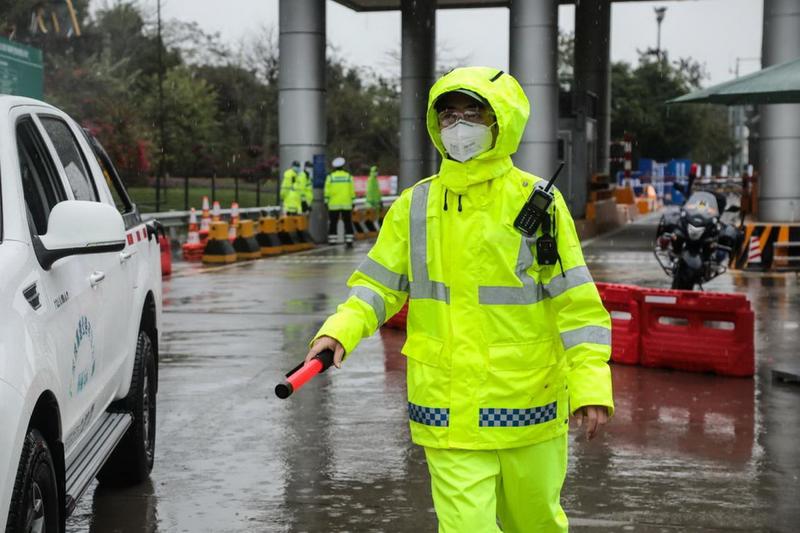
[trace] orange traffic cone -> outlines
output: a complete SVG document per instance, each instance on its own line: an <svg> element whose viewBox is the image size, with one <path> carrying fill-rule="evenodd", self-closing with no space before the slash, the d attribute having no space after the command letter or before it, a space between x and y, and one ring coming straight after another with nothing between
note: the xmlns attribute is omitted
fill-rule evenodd
<svg viewBox="0 0 800 533"><path fill-rule="evenodd" d="M200 242L198 227L197 222L197 217L195 208L191 208L190 212L187 243L192 244Z"/></svg>
<svg viewBox="0 0 800 533"><path fill-rule="evenodd" d="M210 228L211 217L210 217L208 196L203 196L202 205L202 213L200 225L200 231L199 231L201 240L205 240L207 238Z"/></svg>
<svg viewBox="0 0 800 533"><path fill-rule="evenodd" d="M221 221L221 210L219 202L215 200L213 203L212 216L212 222L217 222Z"/></svg>
<svg viewBox="0 0 800 533"><path fill-rule="evenodd" d="M204 244L201 243L200 237L198 229L196 210L191 207L189 222L187 242L183 244L182 249L184 260L189 261L197 261L201 260L204 248Z"/></svg>

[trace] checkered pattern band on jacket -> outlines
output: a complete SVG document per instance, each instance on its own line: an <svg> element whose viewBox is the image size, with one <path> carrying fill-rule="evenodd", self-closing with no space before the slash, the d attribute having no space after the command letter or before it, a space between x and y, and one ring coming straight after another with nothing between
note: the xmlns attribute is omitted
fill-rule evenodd
<svg viewBox="0 0 800 533"><path fill-rule="evenodd" d="M409 418L413 421L424 425L446 427L449 423L449 408L436 408L420 406L409 402L408 404Z"/></svg>
<svg viewBox="0 0 800 533"><path fill-rule="evenodd" d="M547 422L553 420L557 417L557 401L543 406L525 409L493 408L481 408L479 411L479 427L518 427L534 425Z"/></svg>

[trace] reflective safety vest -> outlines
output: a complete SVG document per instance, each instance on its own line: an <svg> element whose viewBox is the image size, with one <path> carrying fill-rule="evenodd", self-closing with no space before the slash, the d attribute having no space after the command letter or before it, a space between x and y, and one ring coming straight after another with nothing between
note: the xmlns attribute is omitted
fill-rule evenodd
<svg viewBox="0 0 800 533"><path fill-rule="evenodd" d="M402 351L407 357L408 409L412 438L419 445L438 448L493 449L527 446L568 432L568 414L585 405L605 406L613 413L610 371L610 320L584 261L573 220L560 193L555 192L552 230L562 262L546 267L536 261L536 241L542 234L527 239L513 228L513 221L534 187L543 185L542 179L513 167L510 157L521 138L528 112L527 100L515 79L489 68L455 69L434 85L429 102L431 109L436 97L455 88L466 88L487 98L497 116L499 129L494 148L463 164L447 158L439 138L435 109L428 117L429 132L444 158L438 174L403 192L388 212L377 241L349 282L351 295L325 323L316 336L327 335L341 342L349 356L362 338L371 335L409 299L407 339Z"/></svg>
<svg viewBox="0 0 800 533"><path fill-rule="evenodd" d="M325 201L329 210L352 210L354 200L356 196L353 178L351 174L343 170L335 170L326 177L324 192Z"/></svg>
<svg viewBox="0 0 800 533"><path fill-rule="evenodd" d="M290 214L296 214L301 213L302 207L303 185L299 176L304 173L299 174L291 167L284 172L280 191L280 195L284 211Z"/></svg>
<svg viewBox="0 0 800 533"><path fill-rule="evenodd" d="M366 201L369 206L378 210L379 214L382 208L382 195L379 182L377 178L377 167L371 167L367 182Z"/></svg>
<svg viewBox="0 0 800 533"><path fill-rule="evenodd" d="M301 195L301 200L305 202L310 205L313 200L313 186L311 178L308 173L303 170L298 174L297 179L297 188Z"/></svg>

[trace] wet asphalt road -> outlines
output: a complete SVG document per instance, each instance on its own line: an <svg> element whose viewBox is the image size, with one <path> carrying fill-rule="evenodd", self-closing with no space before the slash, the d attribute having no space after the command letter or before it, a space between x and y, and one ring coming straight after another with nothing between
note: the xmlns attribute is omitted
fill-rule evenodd
<svg viewBox="0 0 800 533"><path fill-rule="evenodd" d="M386 328L364 342L341 371L329 371L286 402L274 398L275 383L304 356L308 340L348 292L344 282L369 248L360 242L352 252L338 247L214 269L182 264L165 284L156 464L150 483L127 490L89 489L68 524L68 532L344 532L391 531L420 533L437 531L423 451L409 442L403 357L399 352L405 334ZM737 379L615 365L613 371L617 413L604 434L588 444L572 429L569 473L562 497L574 531L613 532L754 531L799 532L800 528L800 387L772 382L769 371L774 365L800 361L800 283L797 275L729 273L706 286L706 290L746 292L756 311L757 378ZM668 288L669 280L658 268L649 250L656 223L652 218L587 243L584 252L596 280Z"/></svg>

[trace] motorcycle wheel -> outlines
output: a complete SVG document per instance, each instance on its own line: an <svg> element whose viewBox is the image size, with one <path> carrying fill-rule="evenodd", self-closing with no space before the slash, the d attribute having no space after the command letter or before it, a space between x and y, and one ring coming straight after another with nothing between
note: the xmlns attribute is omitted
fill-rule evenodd
<svg viewBox="0 0 800 533"><path fill-rule="evenodd" d="M672 280L671 289L676 290L693 290L695 284L694 282L685 270L686 270L686 266L682 264L678 266L675 272Z"/></svg>

